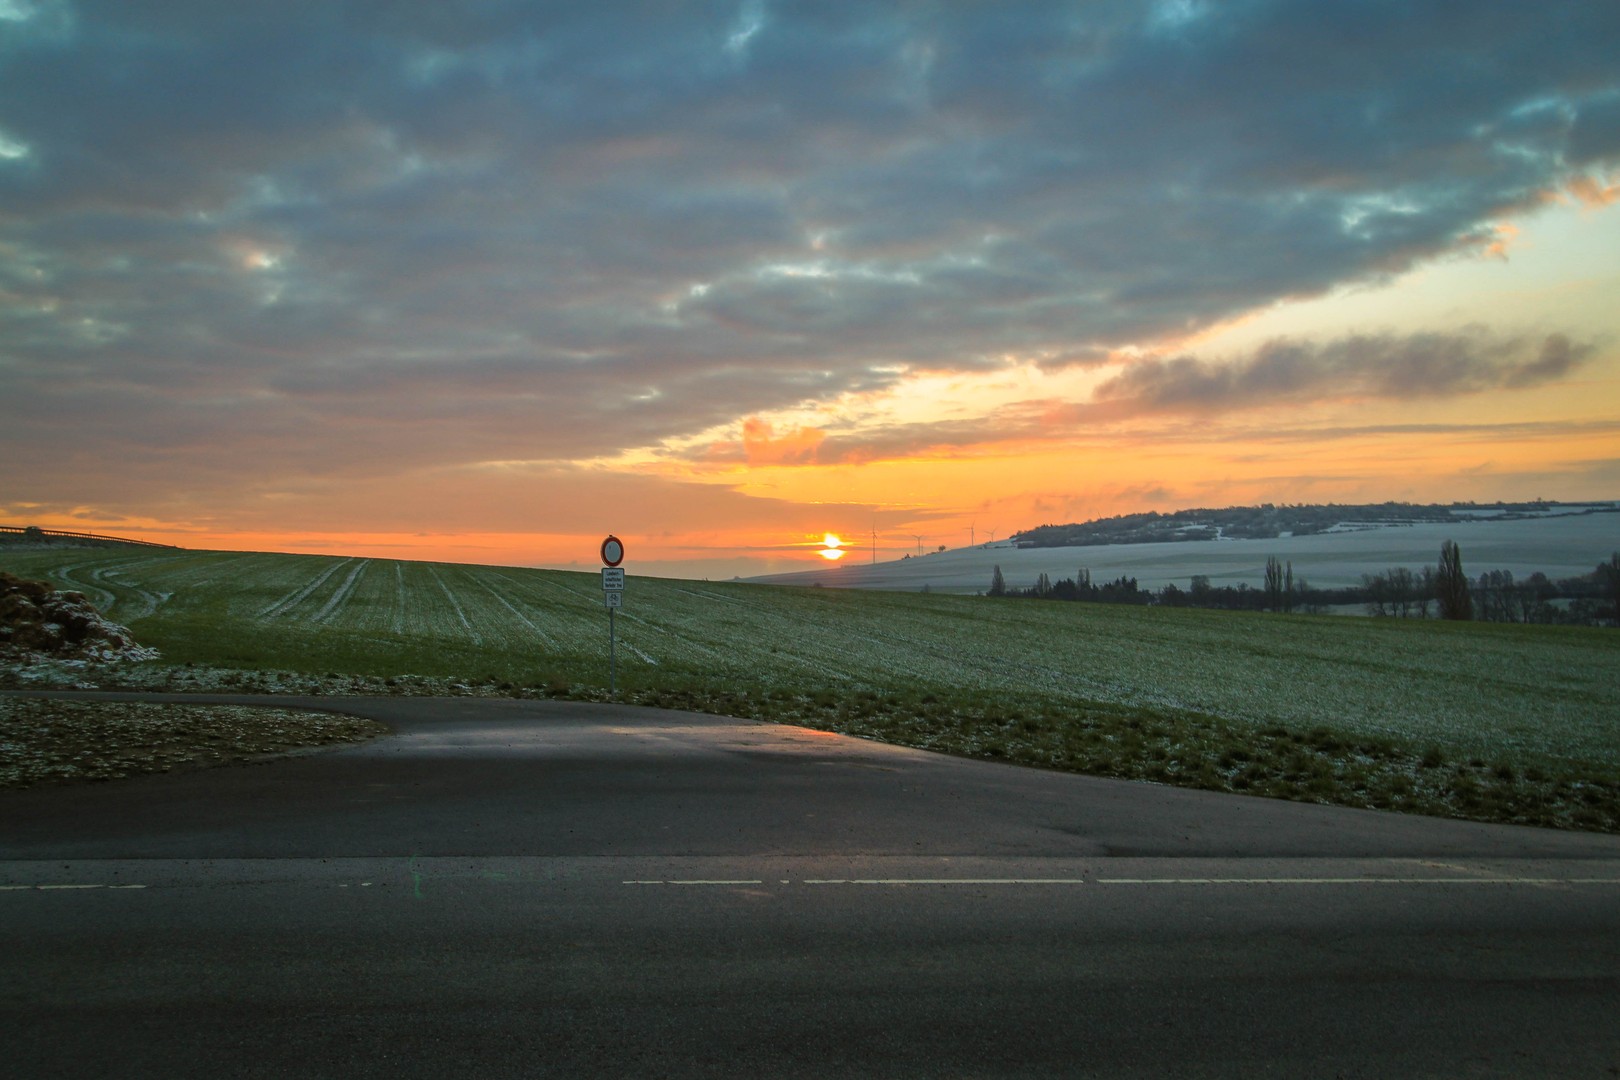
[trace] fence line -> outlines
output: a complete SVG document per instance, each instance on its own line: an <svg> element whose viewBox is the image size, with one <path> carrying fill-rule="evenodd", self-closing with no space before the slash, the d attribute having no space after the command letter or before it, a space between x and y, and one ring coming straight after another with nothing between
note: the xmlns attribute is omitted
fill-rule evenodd
<svg viewBox="0 0 1620 1080"><path fill-rule="evenodd" d="M112 543L163 548L174 548L177 546L148 541L88 533L30 527L0 525L0 539L12 536L46 539L74 539L105 543Z"/></svg>

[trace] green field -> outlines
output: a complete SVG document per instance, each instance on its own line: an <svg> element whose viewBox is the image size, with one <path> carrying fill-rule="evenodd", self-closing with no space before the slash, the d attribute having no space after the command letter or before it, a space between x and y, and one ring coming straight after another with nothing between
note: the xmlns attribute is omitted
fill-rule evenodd
<svg viewBox="0 0 1620 1080"><path fill-rule="evenodd" d="M617 622L620 699L801 723L922 746L1102 774L1219 789L1502 820L1620 829L1620 634L1601 630L1214 612L637 578L633 572ZM0 552L0 568L80 591L164 657L145 668L174 682L176 668L370 677L398 690L417 675L493 692L600 699L608 682L608 620L595 574L320 556L135 549Z"/></svg>

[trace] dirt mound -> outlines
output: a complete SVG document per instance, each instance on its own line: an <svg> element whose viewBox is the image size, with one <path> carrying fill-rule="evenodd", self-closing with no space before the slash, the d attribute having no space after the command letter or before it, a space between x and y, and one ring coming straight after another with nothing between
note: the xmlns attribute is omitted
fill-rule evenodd
<svg viewBox="0 0 1620 1080"><path fill-rule="evenodd" d="M155 659L158 651L137 644L128 628L108 621L78 592L58 592L46 583L25 580L0 570L0 661L26 661L37 659L110 661Z"/></svg>

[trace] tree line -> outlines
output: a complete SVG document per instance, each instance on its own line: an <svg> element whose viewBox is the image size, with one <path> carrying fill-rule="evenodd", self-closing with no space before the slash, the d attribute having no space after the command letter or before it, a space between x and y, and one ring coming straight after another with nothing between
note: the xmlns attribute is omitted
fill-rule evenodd
<svg viewBox="0 0 1620 1080"><path fill-rule="evenodd" d="M1259 539L1316 534L1344 527L1362 527L1375 524L1449 523L1461 520L1511 520L1520 518L1616 512L1614 503L1560 503L1538 500L1526 503L1489 503L1417 504L1397 502L1374 504L1287 504L1185 509L1168 513L1146 512L1094 519L1083 523L1047 524L1018 531L1009 538L1018 547L1060 547L1131 543Z"/></svg>
<svg viewBox="0 0 1620 1080"><path fill-rule="evenodd" d="M1360 585L1335 588L1315 588L1294 574L1291 563L1269 557L1260 588L1243 583L1215 587L1207 575L1193 575L1188 590L1171 583L1156 591L1141 588L1135 578L1123 576L1101 584L1093 583L1089 569L1082 568L1075 577L1053 580L1044 571L1030 588L1009 587L999 564L994 567L988 595L996 597L1192 607L1232 610L1321 613L1333 608L1360 606L1371 616L1579 625L1620 625L1620 550L1588 574L1554 581L1539 571L1517 581L1510 570L1489 570L1471 579L1464 571L1460 547L1448 539L1442 546L1438 563L1415 571L1403 566L1363 576Z"/></svg>

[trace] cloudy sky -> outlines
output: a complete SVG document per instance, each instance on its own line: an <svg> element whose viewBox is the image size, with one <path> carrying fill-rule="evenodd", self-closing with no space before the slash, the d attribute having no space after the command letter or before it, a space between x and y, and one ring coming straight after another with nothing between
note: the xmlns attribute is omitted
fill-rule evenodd
<svg viewBox="0 0 1620 1080"><path fill-rule="evenodd" d="M1212 2L644 3L0 0L0 520L221 546L590 566L603 533L625 536L633 569L711 577L808 565L824 531L877 542L879 557L1109 513L1260 502L1620 498L1620 4L1605 2Z"/></svg>

